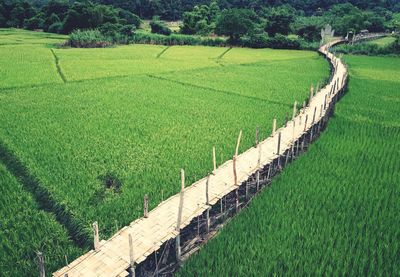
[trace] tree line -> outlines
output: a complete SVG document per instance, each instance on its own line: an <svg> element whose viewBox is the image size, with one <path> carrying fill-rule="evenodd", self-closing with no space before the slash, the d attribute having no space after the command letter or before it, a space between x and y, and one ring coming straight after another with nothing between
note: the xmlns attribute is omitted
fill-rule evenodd
<svg viewBox="0 0 400 277"><path fill-rule="evenodd" d="M207 37L222 36L229 39L225 40L206 41L211 44L233 44L252 47L301 48L301 44L319 41L321 28L326 24L330 24L338 35L346 35L347 31L359 32L366 29L372 32L379 32L396 30L400 29L400 6L395 0L369 1L360 0L334 4L341 1L322 1L308 0L304 1L288 0L265 1L257 0L250 2L242 0L208 0L204 3L186 0L179 1L163 1L163 6L167 2L171 5L179 4L173 16L167 11L172 7L160 9L157 0L147 1L141 0L133 1L97 0L101 3L86 0L70 2L63 0L51 0L38 6L37 2L32 3L25 0L0 0L0 27L11 27L24 28L32 30L42 29L47 32L69 34L75 30L96 30L96 33L86 32L80 32L77 37L86 38L93 41L105 39L110 43L128 43L133 40L137 43L139 39L165 43L190 43L203 44L205 39L199 39L194 42L193 38L174 36L174 40L156 36L151 37L142 33L133 38L141 23L141 18L152 18L150 25L152 33L169 36L172 32L164 23L163 19L181 19L180 34ZM157 5L150 10L149 5ZM108 45L108 43L99 43L99 45Z"/></svg>

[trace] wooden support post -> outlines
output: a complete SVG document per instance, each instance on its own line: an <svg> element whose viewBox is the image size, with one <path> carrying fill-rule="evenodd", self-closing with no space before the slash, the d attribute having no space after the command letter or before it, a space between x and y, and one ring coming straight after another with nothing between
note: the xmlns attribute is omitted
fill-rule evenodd
<svg viewBox="0 0 400 277"><path fill-rule="evenodd" d="M249 198L249 181L246 181L245 192L245 197L247 201Z"/></svg>
<svg viewBox="0 0 400 277"><path fill-rule="evenodd" d="M209 206L209 187L210 179L210 175L208 175L206 181L206 205ZM208 207L206 211L206 232L209 233L210 227L210 220L209 215L210 207Z"/></svg>
<svg viewBox="0 0 400 277"><path fill-rule="evenodd" d="M317 107L316 108L315 106L313 115L312 124L316 123L315 122L315 119Z"/></svg>
<svg viewBox="0 0 400 277"><path fill-rule="evenodd" d="M39 272L39 276L41 277L45 277L45 263L43 253L38 251L37 254L38 262Z"/></svg>
<svg viewBox="0 0 400 277"><path fill-rule="evenodd" d="M279 132L278 136L277 149L277 153L275 153L279 156L280 155L280 151L281 137L281 132Z"/></svg>
<svg viewBox="0 0 400 277"><path fill-rule="evenodd" d="M305 113L306 103L306 101L303 101L303 115Z"/></svg>
<svg viewBox="0 0 400 277"><path fill-rule="evenodd" d="M234 185L238 186L237 179L236 164L236 156L237 155L233 156L233 167L234 181Z"/></svg>
<svg viewBox="0 0 400 277"><path fill-rule="evenodd" d="M236 214L239 210L239 190L237 187L236 192Z"/></svg>
<svg viewBox="0 0 400 277"><path fill-rule="evenodd" d="M324 107L323 105L324 109L325 110L326 110L327 98L327 94L325 94L324 101Z"/></svg>
<svg viewBox="0 0 400 277"><path fill-rule="evenodd" d="M242 134L242 130L240 130L236 146L235 152L235 156L238 156L238 154L240 143L241 138Z"/></svg>
<svg viewBox="0 0 400 277"><path fill-rule="evenodd" d="M259 188L260 178L260 174L259 170L260 172L261 163L262 149L261 144L258 144L258 156L257 167L256 184L256 188L258 192Z"/></svg>
<svg viewBox="0 0 400 277"><path fill-rule="evenodd" d="M293 107L292 121L293 120L294 120L295 117L297 113L297 101L295 101Z"/></svg>
<svg viewBox="0 0 400 277"><path fill-rule="evenodd" d="M144 197L144 218L148 218L148 199L149 201L148 197L147 193Z"/></svg>
<svg viewBox="0 0 400 277"><path fill-rule="evenodd" d="M198 215L197 218L197 237L200 237L200 215ZM200 206L199 202L197 205L197 209L199 210L199 204Z"/></svg>
<svg viewBox="0 0 400 277"><path fill-rule="evenodd" d="M321 105L320 114L320 118L322 118L323 112L323 111L324 107L323 109L324 105L322 103Z"/></svg>
<svg viewBox="0 0 400 277"><path fill-rule="evenodd" d="M256 173L256 189L258 192L260 185L260 170L258 169Z"/></svg>
<svg viewBox="0 0 400 277"><path fill-rule="evenodd" d="M276 118L274 117L273 121L272 132L272 136L274 136L276 132Z"/></svg>
<svg viewBox="0 0 400 277"><path fill-rule="evenodd" d="M280 152L281 136L281 132L279 132L278 139L277 151L278 161L278 169L280 169Z"/></svg>
<svg viewBox="0 0 400 277"><path fill-rule="evenodd" d="M181 184L180 199L178 212L178 216L176 230L178 234L176 238L176 258L179 264L180 262L181 264L181 254L180 235L180 227L182 218L182 214L184 201L184 197L185 179L185 174L183 169L181 169Z"/></svg>
<svg viewBox="0 0 400 277"><path fill-rule="evenodd" d="M315 95L319 90L319 82L317 82L316 88L315 91Z"/></svg>
<svg viewBox="0 0 400 277"><path fill-rule="evenodd" d="M267 180L267 182L270 178L271 170L272 165L273 167L273 162L272 160L268 167Z"/></svg>
<svg viewBox="0 0 400 277"><path fill-rule="evenodd" d="M207 208L206 213L206 233L208 234L210 231L210 208Z"/></svg>
<svg viewBox="0 0 400 277"><path fill-rule="evenodd" d="M95 222L94 222L92 226L93 228L94 244L94 250L97 251L98 251L99 247L99 234L98 225L97 221Z"/></svg>
<svg viewBox="0 0 400 277"><path fill-rule="evenodd" d="M209 185L210 175L208 175L206 181L206 205L209 205Z"/></svg>
<svg viewBox="0 0 400 277"><path fill-rule="evenodd" d="M304 133L306 131L307 127L308 114L307 114L305 119L304 128Z"/></svg>
<svg viewBox="0 0 400 277"><path fill-rule="evenodd" d="M133 241L132 236L133 235L129 234L129 248L130 264L130 270L131 276L135 276L135 261L134 256Z"/></svg>
<svg viewBox="0 0 400 277"><path fill-rule="evenodd" d="M295 140L295 130L296 126L295 121L293 121L293 125L292 140L292 145L291 149L292 157L292 161L294 158L294 154L295 154L294 150Z"/></svg>
<svg viewBox="0 0 400 277"><path fill-rule="evenodd" d="M215 176L216 168L216 153L215 146L213 146L213 173Z"/></svg>
<svg viewBox="0 0 400 277"><path fill-rule="evenodd" d="M287 150L285 161L284 167L285 166L286 166L288 162L289 156L289 150Z"/></svg>

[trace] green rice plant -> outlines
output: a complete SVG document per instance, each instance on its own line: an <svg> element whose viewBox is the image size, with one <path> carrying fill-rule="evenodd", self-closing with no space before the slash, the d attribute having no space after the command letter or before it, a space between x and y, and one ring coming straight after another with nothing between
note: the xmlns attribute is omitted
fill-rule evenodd
<svg viewBox="0 0 400 277"><path fill-rule="evenodd" d="M46 212L42 211L37 202L32 197L30 193L6 168L4 164L0 163L0 193L1 197L0 206L0 267L2 276L37 276L39 271L36 254L37 251L44 253L46 269L50 272L57 270L63 263L66 255L71 260L82 254L83 250L74 246L68 237L68 233L56 220L54 215Z"/></svg>
<svg viewBox="0 0 400 277"><path fill-rule="evenodd" d="M346 60L350 69L350 81L348 93L336 106L334 115L327 129L316 143L310 146L309 151L289 166L273 182L271 187L266 189L252 201L251 205L235 218L197 254L193 255L177 275L182 276L261 276L346 275L353 276L370 275L395 276L400 270L400 223L398 219L400 212L400 150L399 86L400 58L347 56Z"/></svg>
<svg viewBox="0 0 400 277"><path fill-rule="evenodd" d="M0 91L0 141L11 154L22 163L36 180L37 190L46 194L49 207L55 211L74 239L83 244L90 245L91 222L99 221L101 238L107 238L118 229L141 216L143 196L149 194L151 209L163 200L179 191L179 168L185 168L189 184L206 175L212 168L211 149L216 145L218 165L232 157L238 130L243 129L242 151L252 146L256 127L261 127L262 137L269 136L274 115L282 125L286 114L292 112L293 99L300 101L306 97L310 82L319 80L328 74L328 63L315 53L302 51L256 50L185 46L174 46L167 49L163 46L153 45L135 45L101 49L52 49L67 83L58 76L54 60L52 66L52 75L57 81L51 84L34 85L35 72L24 76L30 86L10 87L19 78L16 70L8 85ZM6 51L19 53L14 46L4 46ZM2 61L13 69L13 61ZM303 66L306 62L309 70L305 71ZM43 45L50 55L51 51Z"/></svg>

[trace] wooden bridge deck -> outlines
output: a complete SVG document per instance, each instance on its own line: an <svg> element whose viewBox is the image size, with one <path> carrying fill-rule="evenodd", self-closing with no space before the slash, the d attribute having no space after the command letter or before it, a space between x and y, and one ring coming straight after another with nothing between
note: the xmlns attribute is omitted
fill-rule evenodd
<svg viewBox="0 0 400 277"><path fill-rule="evenodd" d="M67 276L71 277L78 276L128 276L128 269L130 265L129 240L131 234L133 241L134 257L137 264L141 263L152 253L158 250L163 243L177 236L176 228L178 215L179 193L161 203L149 213L147 218L140 218L120 230L112 237L106 241L101 241L97 251L91 250L68 265L54 273L53 276ZM332 81L315 95L306 108L301 110L293 120L288 122L287 126L276 130L276 134L259 143L261 150L261 163L258 163L260 149L254 147L239 155L236 162L237 170L237 180L239 184L245 181L260 168L268 164L277 157L278 133L281 133L281 154L292 146L292 143L300 137L325 114L326 110L322 109L324 103L329 104L333 97L345 84L344 80L347 76L347 70L344 64L329 52L329 47L341 41L335 41L321 47L319 51L326 56L334 68ZM206 203L206 177L185 188L181 230L190 223L192 219L202 214L209 207ZM209 185L209 204L212 205L216 203L223 197L237 188L234 182L233 161L231 160L226 162L216 170L215 175L211 175ZM312 121L315 112L315 122ZM337 84L333 89L336 80ZM305 126L306 116L307 121Z"/></svg>

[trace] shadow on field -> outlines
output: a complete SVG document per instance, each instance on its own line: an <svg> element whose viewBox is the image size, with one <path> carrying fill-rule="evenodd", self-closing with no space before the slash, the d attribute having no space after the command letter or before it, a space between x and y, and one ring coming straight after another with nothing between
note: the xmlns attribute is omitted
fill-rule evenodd
<svg viewBox="0 0 400 277"><path fill-rule="evenodd" d="M31 174L27 168L6 145L3 141L0 141L0 160L6 167L9 172L14 175L23 186L33 197L39 208L49 213L54 214L57 221L66 228L72 241L78 246L84 248L91 246L90 234L92 234L86 230L83 225L74 218L72 212L63 204L57 203L39 181L36 177Z"/></svg>

